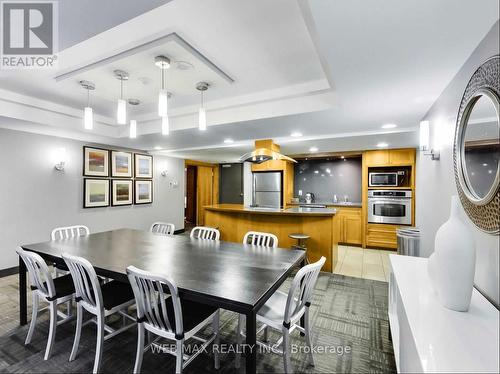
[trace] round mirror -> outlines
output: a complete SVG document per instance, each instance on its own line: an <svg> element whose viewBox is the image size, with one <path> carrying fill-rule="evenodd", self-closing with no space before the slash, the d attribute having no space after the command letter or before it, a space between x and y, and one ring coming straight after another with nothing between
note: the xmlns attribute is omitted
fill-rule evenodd
<svg viewBox="0 0 500 374"><path fill-rule="evenodd" d="M492 91L485 89L480 89L470 99L466 107L462 121L461 157L464 186L464 191L470 200L477 204L486 204L493 198L498 188L500 170L499 166L500 150L500 144L499 135L500 131L499 110L499 100Z"/></svg>

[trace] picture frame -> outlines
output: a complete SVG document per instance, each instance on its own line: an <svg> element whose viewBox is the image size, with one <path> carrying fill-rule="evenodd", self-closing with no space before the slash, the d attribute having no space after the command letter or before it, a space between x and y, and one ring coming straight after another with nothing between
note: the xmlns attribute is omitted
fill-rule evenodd
<svg viewBox="0 0 500 374"><path fill-rule="evenodd" d="M83 149L83 175L91 177L109 177L109 150L99 148L84 146Z"/></svg>
<svg viewBox="0 0 500 374"><path fill-rule="evenodd" d="M110 179L84 178L84 185L83 208L89 208L108 207L110 204Z"/></svg>
<svg viewBox="0 0 500 374"><path fill-rule="evenodd" d="M134 193L134 202L136 205L145 204L151 204L153 201L153 180L135 180Z"/></svg>
<svg viewBox="0 0 500 374"><path fill-rule="evenodd" d="M111 206L125 206L133 204L133 199L134 195L133 190L133 180L129 179L112 179L111 182Z"/></svg>
<svg viewBox="0 0 500 374"><path fill-rule="evenodd" d="M133 174L133 166L132 153L128 152L120 151L116 151L112 150L111 153L111 178L132 178Z"/></svg>
<svg viewBox="0 0 500 374"><path fill-rule="evenodd" d="M135 153L134 156L134 164L135 178L146 179L153 179L153 156L151 155Z"/></svg>

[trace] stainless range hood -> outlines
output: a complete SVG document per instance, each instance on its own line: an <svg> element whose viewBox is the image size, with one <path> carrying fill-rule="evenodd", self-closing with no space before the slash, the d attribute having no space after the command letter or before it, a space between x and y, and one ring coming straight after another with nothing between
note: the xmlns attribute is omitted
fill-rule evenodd
<svg viewBox="0 0 500 374"><path fill-rule="evenodd" d="M255 141L255 150L251 152L245 154L240 157L239 162L249 162L259 164L271 160L280 160L297 163L298 162L291 158L280 153L280 146L276 144L271 140L261 140Z"/></svg>

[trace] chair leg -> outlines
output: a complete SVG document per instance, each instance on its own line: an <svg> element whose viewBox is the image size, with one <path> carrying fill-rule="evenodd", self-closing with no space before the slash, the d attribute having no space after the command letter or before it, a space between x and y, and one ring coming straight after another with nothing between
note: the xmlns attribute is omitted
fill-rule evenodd
<svg viewBox="0 0 500 374"><path fill-rule="evenodd" d="M77 315L76 328L74 341L72 349L70 356L69 361L73 361L75 359L78 349L81 334L83 315L83 308L80 303L77 303Z"/></svg>
<svg viewBox="0 0 500 374"><path fill-rule="evenodd" d="M308 345L309 349L309 357L310 365L315 366L312 343L311 328L309 318L309 307L306 307L305 314L304 326L305 332L306 344Z"/></svg>
<svg viewBox="0 0 500 374"><path fill-rule="evenodd" d="M283 328L283 352L284 368L284 372L287 374L292 373L293 371L291 367L290 350L290 339L289 330L285 328Z"/></svg>
<svg viewBox="0 0 500 374"><path fill-rule="evenodd" d="M180 339L182 340L176 340L176 374L182 374L183 368L183 349L184 339Z"/></svg>
<svg viewBox="0 0 500 374"><path fill-rule="evenodd" d="M218 309L213 319L213 320L212 324L215 335L214 344L214 366L217 371L220 367L219 347L220 341L220 336L219 332L220 322L219 310Z"/></svg>
<svg viewBox="0 0 500 374"><path fill-rule="evenodd" d="M244 320L245 316L243 314L239 314L238 316L237 337L237 342L235 362L235 366L238 370L240 367L241 362L242 342L242 329L244 324Z"/></svg>
<svg viewBox="0 0 500 374"><path fill-rule="evenodd" d="M49 301L50 319L49 336L45 353L44 360L48 360L50 357L52 350L55 338L56 331L57 325L57 305L55 301L51 301L50 303Z"/></svg>
<svg viewBox="0 0 500 374"><path fill-rule="evenodd" d="M138 342L137 346L136 359L134 369L134 373L138 374L141 370L143 355L144 351L144 347L145 331L143 323L138 323L137 327L138 331Z"/></svg>
<svg viewBox="0 0 500 374"><path fill-rule="evenodd" d="M95 359L94 363L93 372L95 374L99 372L101 361L103 349L104 337L104 318L103 313L99 313L97 317L97 339Z"/></svg>
<svg viewBox="0 0 500 374"><path fill-rule="evenodd" d="M37 292L32 292L32 315L30 324L29 328L25 342L25 344L30 344L37 320L38 313L39 299Z"/></svg>

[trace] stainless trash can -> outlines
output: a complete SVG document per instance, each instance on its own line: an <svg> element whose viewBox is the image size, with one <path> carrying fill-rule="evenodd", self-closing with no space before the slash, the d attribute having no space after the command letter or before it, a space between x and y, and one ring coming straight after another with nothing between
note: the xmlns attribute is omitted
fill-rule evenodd
<svg viewBox="0 0 500 374"><path fill-rule="evenodd" d="M397 236L397 247L398 254L403 255L418 257L420 256L420 230L415 227L401 227L396 230Z"/></svg>

